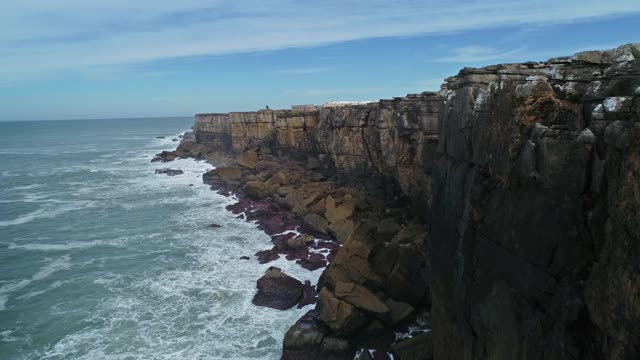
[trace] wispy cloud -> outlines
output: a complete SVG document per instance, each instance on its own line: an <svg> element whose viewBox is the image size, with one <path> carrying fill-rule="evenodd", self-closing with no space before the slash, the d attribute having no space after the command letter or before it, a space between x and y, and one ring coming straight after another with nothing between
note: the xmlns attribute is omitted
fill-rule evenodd
<svg viewBox="0 0 640 360"><path fill-rule="evenodd" d="M386 86L369 86L371 87L351 88L328 88L306 89L290 89L283 91L283 95L312 96L320 96L324 97L346 95L366 95L370 94L373 95L387 92L397 89Z"/></svg>
<svg viewBox="0 0 640 360"><path fill-rule="evenodd" d="M285 69L275 70L274 73L280 75L289 75L293 76L300 75L307 75L328 72L336 69L332 67L306 67L304 68L297 68Z"/></svg>
<svg viewBox="0 0 640 360"><path fill-rule="evenodd" d="M400 36L474 30L501 26L565 22L640 12L640 0L603 1L599 0L549 0L527 1L499 0L447 0L331 0L317 1L275 0L267 2L263 0L232 1L228 0L183 0L179 1L145 0L54 0L48 1L22 0L4 3L0 18L0 77L37 76L44 73L97 65L127 64L180 57L266 51L297 47L309 47L368 38ZM466 48L447 57L446 61L489 60L510 54L510 50L482 48Z"/></svg>
<svg viewBox="0 0 640 360"><path fill-rule="evenodd" d="M483 46L467 46L456 48L451 50L448 56L434 60L440 62L473 63L492 61L499 60L503 61L514 58L516 56L521 55L525 49L524 47L508 50L497 49L495 48Z"/></svg>

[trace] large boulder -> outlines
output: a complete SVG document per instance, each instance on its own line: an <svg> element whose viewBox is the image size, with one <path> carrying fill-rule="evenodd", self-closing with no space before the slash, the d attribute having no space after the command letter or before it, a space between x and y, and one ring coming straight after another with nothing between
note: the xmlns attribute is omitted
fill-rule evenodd
<svg viewBox="0 0 640 360"><path fill-rule="evenodd" d="M252 303L258 306L264 306L280 310L286 310L298 304L303 296L303 284L298 280L284 273L278 268L274 267L270 267L267 271L264 276L257 281L257 292L253 298Z"/></svg>
<svg viewBox="0 0 640 360"><path fill-rule="evenodd" d="M367 322L366 317L355 307L346 301L338 299L328 288L324 287L319 293L317 309L321 321L326 325L335 333L339 335L346 335L351 334Z"/></svg>
<svg viewBox="0 0 640 360"><path fill-rule="evenodd" d="M363 286L357 285L353 283L340 281L336 284L334 293L337 298L345 301L361 309L371 313L380 314L385 314L389 312L389 307L370 291Z"/></svg>
<svg viewBox="0 0 640 360"><path fill-rule="evenodd" d="M239 155L236 161L241 166L253 169L256 168L256 165L258 161L258 155L255 151L251 150L249 150L244 152Z"/></svg>
<svg viewBox="0 0 640 360"><path fill-rule="evenodd" d="M304 220L305 220L305 224L309 225L312 229L321 233L326 234L328 231L328 225L327 220L323 217L319 215L315 214L307 214Z"/></svg>
<svg viewBox="0 0 640 360"><path fill-rule="evenodd" d="M431 332L424 333L419 334L409 339L405 340L393 345L392 348L394 353L399 360L433 360L433 349L432 336Z"/></svg>
<svg viewBox="0 0 640 360"><path fill-rule="evenodd" d="M349 360L353 359L354 351L347 340L331 335L329 331L318 318L318 314L315 310L311 310L295 323L287 332L284 337L283 346L282 360Z"/></svg>

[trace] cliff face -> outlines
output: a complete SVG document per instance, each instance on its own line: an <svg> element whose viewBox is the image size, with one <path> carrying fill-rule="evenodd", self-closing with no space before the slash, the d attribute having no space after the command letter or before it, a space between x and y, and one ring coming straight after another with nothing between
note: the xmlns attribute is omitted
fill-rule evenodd
<svg viewBox="0 0 640 360"><path fill-rule="evenodd" d="M606 52L588 52L544 62L492 66L478 69L467 68L445 82L440 93L426 93L372 103L319 108L238 113L196 120L197 141L210 140L223 133L235 151L262 146L319 159L343 175L381 178L387 185L387 209L410 201L416 214L426 222L427 228L411 225L389 232L390 223L353 232L341 239L345 243L326 273L317 314L330 335L346 338L388 317L370 309L376 299L395 305L396 301L416 307L426 305L430 287L434 358L438 359L635 359L640 357L640 144L640 46L628 45ZM367 305L353 299L353 294L367 292ZM304 346L304 336L284 342Z"/></svg>
<svg viewBox="0 0 640 360"><path fill-rule="evenodd" d="M610 52L591 52L541 63L493 66L480 69L466 69L448 80L442 92L444 109L442 116L438 154L434 169L432 225L432 288L435 352L436 359L534 359L601 358L603 350L609 359L638 358L638 326L640 302L639 272L640 229L638 169L640 70L638 47L626 46Z"/></svg>

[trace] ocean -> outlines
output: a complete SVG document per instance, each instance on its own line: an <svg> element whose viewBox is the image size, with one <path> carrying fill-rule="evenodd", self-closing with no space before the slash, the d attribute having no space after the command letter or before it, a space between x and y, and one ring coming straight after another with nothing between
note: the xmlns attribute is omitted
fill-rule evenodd
<svg viewBox="0 0 640 360"><path fill-rule="evenodd" d="M153 155L163 150L173 150L178 145L172 139L190 129L194 118L160 118L72 121L3 122L0 128L0 359L276 359L280 357L284 333L308 308L280 311L251 305L257 281L269 266L277 266L296 278L316 283L322 269L310 272L284 259L265 265L238 259L272 247L269 236L257 229L255 224L238 219L224 208L235 200L217 194L202 183L201 175L214 166L191 159L183 159L164 164L150 162ZM183 170L185 174L172 177L153 173L163 167ZM212 222L223 226L215 229L207 228Z"/></svg>

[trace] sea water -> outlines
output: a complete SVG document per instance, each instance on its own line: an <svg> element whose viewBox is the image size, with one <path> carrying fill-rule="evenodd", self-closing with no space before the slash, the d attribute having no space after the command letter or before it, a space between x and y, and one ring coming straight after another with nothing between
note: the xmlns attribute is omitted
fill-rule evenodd
<svg viewBox="0 0 640 360"><path fill-rule="evenodd" d="M280 355L284 333L308 308L280 311L251 305L257 280L269 266L276 265L295 278L316 282L322 270L311 272L283 259L267 265L238 259L272 247L271 240L252 223L239 219L224 209L235 200L217 194L202 183L201 175L214 166L186 158L169 163L150 163L154 154L178 146L172 139L192 126L193 118L161 118L154 119L18 122L0 123L0 359L277 359ZM163 167L183 170L185 174L172 177L153 173ZM207 228L210 223L220 224L221 228Z"/></svg>

